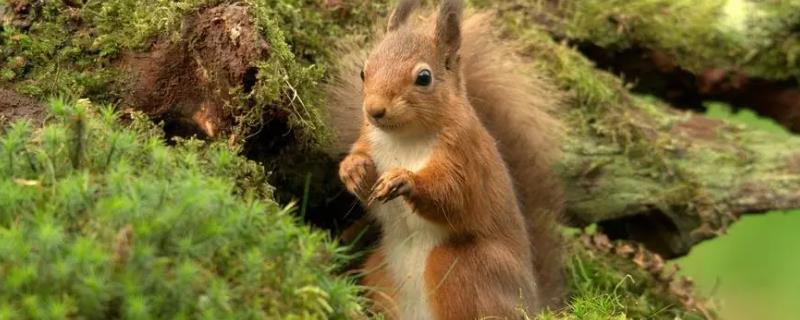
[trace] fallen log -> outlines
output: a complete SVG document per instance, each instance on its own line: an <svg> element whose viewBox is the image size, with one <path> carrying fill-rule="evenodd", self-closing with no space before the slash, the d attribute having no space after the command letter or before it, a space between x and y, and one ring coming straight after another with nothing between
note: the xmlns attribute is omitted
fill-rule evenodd
<svg viewBox="0 0 800 320"><path fill-rule="evenodd" d="M309 5L321 10L306 17L288 9L223 4L208 7L182 8L175 22L164 27L178 38L164 37L136 45L118 45L117 52L109 55L101 48L83 47L83 32L101 32L96 23L110 23L72 8L79 21L69 20L72 31L58 37L46 34L36 23L59 24L62 20L33 22L29 29L10 32L2 40L11 50L2 52L4 66L13 67L15 75L2 83L42 97L53 93L41 84L53 74L38 71L48 60L14 48L25 44L22 40L68 38L62 45L74 45L80 53L99 59L98 67L71 63L55 53L51 56L67 71L90 76L104 67L123 71L110 81L100 83L110 89L94 96L96 82L69 81L99 103L118 103L121 107L145 111L158 120L189 124L174 132L183 135L198 134L244 146L244 154L268 167L280 201L301 200L304 216L317 225L340 231L361 214L355 200L343 191L335 175L336 160L322 152L331 141L321 113L326 107L318 86L328 75L317 68L335 66L332 48L348 34L363 46L372 30L372 22L365 18L351 18L360 12L373 17L383 15L386 7L338 3ZM569 223L580 226L596 223L614 239L632 239L669 258L684 255L696 243L719 235L742 214L800 207L800 158L793 150L800 145L797 137L775 135L704 117L695 113L674 110L658 100L632 95L619 78L597 69L581 54L544 31L530 8L502 1L484 5L497 11L505 38L520 43L520 52L528 56L537 76L548 78L559 86L559 94L571 97L561 115L570 130L559 171L565 182ZM281 31L275 21L295 19L291 28Z"/></svg>
<svg viewBox="0 0 800 320"><path fill-rule="evenodd" d="M795 58L800 50L798 27L800 7L797 2L787 1L766 2L713 0L700 2L683 0L671 1L611 1L580 0L576 1L550 1L551 5L535 11L538 17L545 17L548 32L575 45L601 68L621 75L632 84L632 91L658 96L676 107L704 110L704 102L711 100L725 102L736 108L751 109L764 116L772 118L793 132L800 132L800 90L797 83L800 78L800 66Z"/></svg>

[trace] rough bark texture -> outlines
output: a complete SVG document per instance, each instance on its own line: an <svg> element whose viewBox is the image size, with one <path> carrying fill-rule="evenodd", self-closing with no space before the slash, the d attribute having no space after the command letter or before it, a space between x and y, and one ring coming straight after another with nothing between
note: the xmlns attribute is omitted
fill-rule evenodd
<svg viewBox="0 0 800 320"><path fill-rule="evenodd" d="M709 0L700 2L681 0L659 1L618 1L579 0L575 1L560 1L541 11L546 20L550 32L575 44L588 57L597 62L598 67L620 73L634 85L633 91L659 96L677 107L703 110L703 103L708 100L723 101L739 108L750 108L765 116L770 117L794 132L800 132L800 90L797 82L800 77L800 66L796 57L800 51L800 34L796 31L800 24L800 2L794 1Z"/></svg>
<svg viewBox="0 0 800 320"><path fill-rule="evenodd" d="M720 235L742 214L800 207L800 176L797 172L799 139L789 136L773 135L711 119L689 112L680 112L660 102L634 97L618 80L595 70L586 75L578 74L565 82L572 87L584 86L590 89L577 90L578 110L569 110L575 135L565 148L566 156L562 169L567 182L568 211L577 224L598 223L613 239L632 239L669 258L684 255L698 242ZM774 118L790 130L798 130L799 91L796 82L800 69L794 57L798 51L797 15L795 2L767 3L744 1L611 1L580 0L551 2L540 8L528 7L527 19L542 22L550 35L574 43L582 54L574 59L578 64L587 57L600 68L623 75L635 92L657 96L676 107L703 110L706 101L723 101L738 107L747 107ZM555 77L570 71L555 69ZM535 50L548 46L534 45ZM757 40L769 38L770 43Z"/></svg>
<svg viewBox="0 0 800 320"><path fill-rule="evenodd" d="M647 125L660 124L649 129L660 133L665 140L651 140L653 144L661 143L669 146L653 159L644 161L619 147L605 144L590 137L575 137L566 148L563 176L568 182L567 191L568 211L578 224L598 223L612 239L629 239L644 243L649 248L669 258L686 254L692 246L701 241L723 234L728 226L743 214L785 209L800 208L800 139L792 137L780 137L714 120L689 112L670 111L661 106L652 109L643 118L650 121Z"/></svg>

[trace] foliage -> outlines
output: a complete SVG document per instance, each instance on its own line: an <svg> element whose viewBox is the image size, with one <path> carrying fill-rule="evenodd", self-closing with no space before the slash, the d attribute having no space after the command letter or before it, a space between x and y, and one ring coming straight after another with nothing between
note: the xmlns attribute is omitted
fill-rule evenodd
<svg viewBox="0 0 800 320"><path fill-rule="evenodd" d="M632 319L647 319L658 318L673 319L677 318L686 319L700 319L699 315L688 312L674 302L665 299L657 289L661 284L657 283L648 275L629 261L607 254L589 250L585 248L574 248L575 256L568 266L568 270L571 275L571 289L575 296L571 309L581 319L585 319L582 314L596 314L600 311L607 310L607 314L622 314Z"/></svg>
<svg viewBox="0 0 800 320"><path fill-rule="evenodd" d="M320 319L349 317L360 312L355 285L331 275L342 260L343 249L330 242L326 235L300 225L291 214L292 206L282 207L263 196L268 186L251 181L247 190L236 192L236 177L263 177L257 166L241 158L224 145L185 141L172 148L165 145L149 124L135 122L131 129L121 125L111 108L71 104L56 100L50 104L54 120L39 130L22 121L11 124L0 138L0 257L0 319L105 318L147 319L152 318L243 318Z"/></svg>

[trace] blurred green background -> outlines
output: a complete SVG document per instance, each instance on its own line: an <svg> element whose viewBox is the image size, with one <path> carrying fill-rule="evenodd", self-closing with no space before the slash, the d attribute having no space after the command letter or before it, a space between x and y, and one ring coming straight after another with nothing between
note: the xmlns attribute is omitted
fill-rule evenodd
<svg viewBox="0 0 800 320"><path fill-rule="evenodd" d="M766 214L746 216L730 228L727 235L703 243L695 247L688 256L676 261L682 268L682 272L696 281L698 292L707 296L713 296L719 307L722 319L743 320L790 320L800 319L800 251L797 246L800 242L800 211L772 212ZM708 104L708 115L715 118L722 118L761 128L783 135L790 134L770 120L761 118L749 111L732 112L727 106L720 104Z"/></svg>

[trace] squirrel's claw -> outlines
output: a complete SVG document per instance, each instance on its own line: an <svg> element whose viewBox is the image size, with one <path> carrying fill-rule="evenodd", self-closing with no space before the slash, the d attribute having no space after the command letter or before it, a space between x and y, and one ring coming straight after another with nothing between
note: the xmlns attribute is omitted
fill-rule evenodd
<svg viewBox="0 0 800 320"><path fill-rule="evenodd" d="M410 194L413 188L412 172L404 169L394 169L381 176L376 183L366 206L370 207L376 200L385 203L394 199L400 196L405 196Z"/></svg>
<svg viewBox="0 0 800 320"><path fill-rule="evenodd" d="M376 179L376 170L373 162L369 157L362 154L351 154L342 161L339 172L340 178L348 191L362 200L364 200L367 196Z"/></svg>

